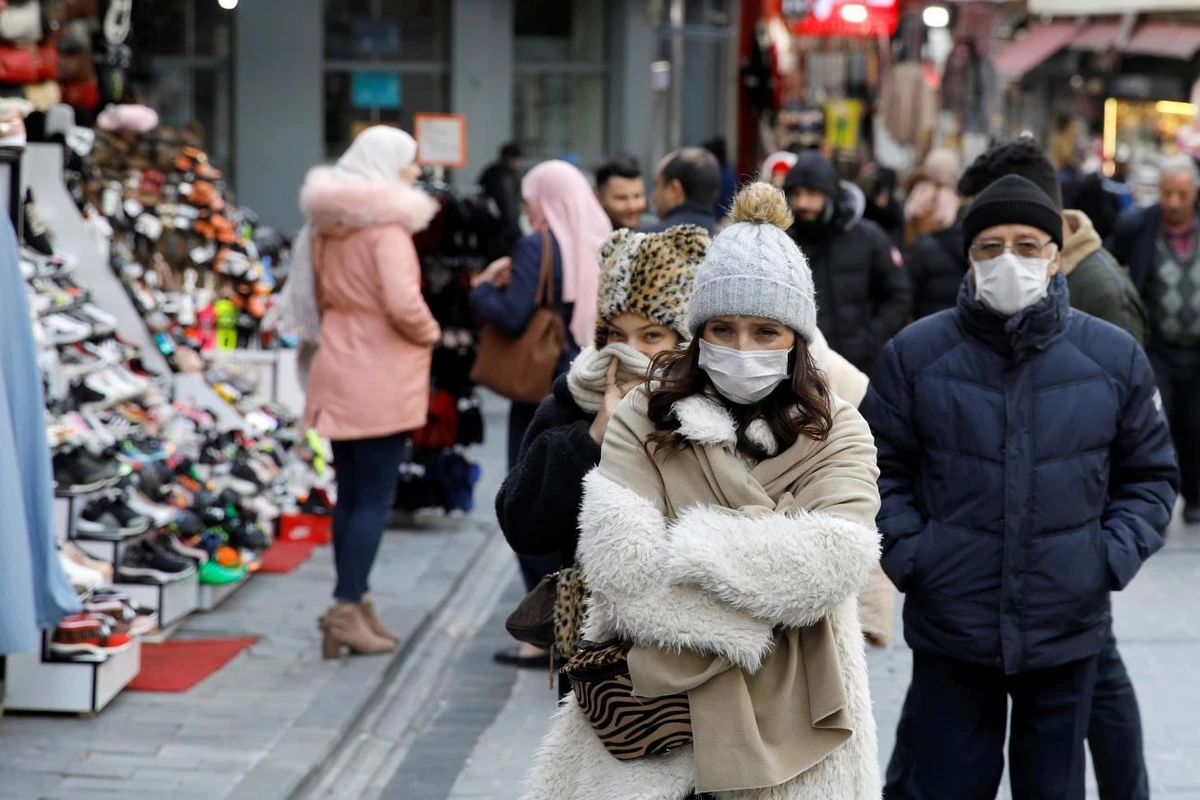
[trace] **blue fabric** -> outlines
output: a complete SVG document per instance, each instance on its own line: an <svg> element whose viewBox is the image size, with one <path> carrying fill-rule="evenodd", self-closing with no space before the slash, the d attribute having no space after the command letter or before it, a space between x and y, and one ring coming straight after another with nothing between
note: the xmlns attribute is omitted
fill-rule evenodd
<svg viewBox="0 0 1200 800"><path fill-rule="evenodd" d="M1149 362L1135 339L1115 326L1071 309L1064 277L1054 277L1048 297L1012 318L999 317L975 300L970 274L961 287L957 307L917 321L892 339L882 354L862 410L875 435L879 461L884 569L905 596L905 638L913 649L1014 673L1047 668L1096 655L1108 639L1111 622L1109 592L1125 588L1148 556L1160 549L1179 486L1175 454Z"/></svg>
<svg viewBox="0 0 1200 800"><path fill-rule="evenodd" d="M512 253L512 283L504 289L498 289L489 283L481 283L471 291L470 302L474 311L483 321L492 325L507 336L518 337L524 332L536 310L536 298L541 265L542 243L541 234L534 233L522 239ZM551 239L555 289L555 303L563 319L569 346L559 362L556 375L565 373L580 350L570 331L573 304L562 303L562 261L559 246L553 235L549 234Z"/></svg>
<svg viewBox="0 0 1200 800"><path fill-rule="evenodd" d="M1111 233L1105 242L1105 248L1123 265L1127 268L1133 281L1139 292L1144 293L1150 277L1156 268L1156 242L1161 232L1161 206L1157 204L1144 208L1131 208L1119 216Z"/></svg>
<svg viewBox="0 0 1200 800"><path fill-rule="evenodd" d="M671 227L687 224L695 225L702 228L711 235L716 229L716 220L711 209L689 201L678 206L662 216L658 221L643 225L638 228L639 232L652 233L660 233Z"/></svg>
<svg viewBox="0 0 1200 800"><path fill-rule="evenodd" d="M80 604L58 561L55 542L53 481L44 416L45 403L30 322L30 310L20 273L16 237L11 223L6 217L0 227L0 509L4 513L0 531L0 654L38 651L38 630L54 627L64 615L80 610Z"/></svg>
<svg viewBox="0 0 1200 800"><path fill-rule="evenodd" d="M732 203L737 191L737 178L734 168L730 165L726 165L721 168L721 178L719 199L714 210L714 219L720 220L729 215L732 207Z"/></svg>
<svg viewBox="0 0 1200 800"><path fill-rule="evenodd" d="M385 437L332 441L338 493L333 522L333 546L337 580L334 592L335 601L358 604L368 591L368 579L395 499L400 467L406 451L407 435L400 433Z"/></svg>
<svg viewBox="0 0 1200 800"><path fill-rule="evenodd" d="M1009 718L1008 699L1012 699L1008 766L1013 797L1023 800L1084 800L1086 769L1084 742L1097 668L1095 656L1049 669L1014 675L929 654L914 653L911 698L913 709L913 767L904 790L897 795L908 800L992 800L998 793L1004 767L1004 747Z"/></svg>

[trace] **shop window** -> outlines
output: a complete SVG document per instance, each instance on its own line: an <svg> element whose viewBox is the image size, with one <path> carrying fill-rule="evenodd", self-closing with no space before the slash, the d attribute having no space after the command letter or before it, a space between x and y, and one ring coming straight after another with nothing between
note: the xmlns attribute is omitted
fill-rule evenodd
<svg viewBox="0 0 1200 800"><path fill-rule="evenodd" d="M232 96L231 57L235 14L220 8L214 0L140 0L129 43L135 54L136 63L147 66L134 74L134 87L144 101L158 111L162 125L180 126L193 120L200 123L206 131L210 156L222 167L228 168L232 158Z"/></svg>
<svg viewBox="0 0 1200 800"><path fill-rule="evenodd" d="M363 126L376 123L394 124L408 131L412 130L413 114L419 112L438 112L446 110L447 80L444 73L369 73L370 77L365 82L362 74L348 71L326 71L324 80L325 134L325 150L327 159L339 157ZM375 98L379 105L371 106L363 104L364 83L376 89ZM390 94L393 87L389 85L393 78L396 82L398 105L381 96Z"/></svg>
<svg viewBox="0 0 1200 800"><path fill-rule="evenodd" d="M514 134L532 160L566 154L577 155L586 166L605 159L607 150L607 122L606 113L610 79L609 42L610 15L606 4L600 0L514 0Z"/></svg>
<svg viewBox="0 0 1200 800"><path fill-rule="evenodd" d="M442 0L325 0L324 144L327 159L337 158L364 126L381 123L394 124L411 131L414 113L441 112L448 111L449 3Z"/></svg>
<svg viewBox="0 0 1200 800"><path fill-rule="evenodd" d="M331 60L428 61L444 62L448 56L449 11L450 3L440 0L325 0L325 58Z"/></svg>

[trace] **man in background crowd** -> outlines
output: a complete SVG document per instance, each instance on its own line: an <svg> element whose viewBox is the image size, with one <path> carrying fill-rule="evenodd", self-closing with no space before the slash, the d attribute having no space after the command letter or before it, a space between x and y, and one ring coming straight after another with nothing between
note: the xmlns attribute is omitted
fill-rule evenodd
<svg viewBox="0 0 1200 800"><path fill-rule="evenodd" d="M1165 159L1161 166L1160 203L1147 208L1133 210L1119 219L1107 245L1117 260L1128 266L1131 277L1144 298L1149 312L1149 338L1147 351L1156 374L1162 402L1169 419L1180 464L1185 524L1200 525L1200 249L1198 243L1197 203L1200 186L1200 172L1191 157L1182 155Z"/></svg>
<svg viewBox="0 0 1200 800"><path fill-rule="evenodd" d="M832 163L816 151L800 152L782 187L796 216L791 234L811 265L817 297L818 325L832 348L869 376L873 370L876 358L884 345L905 323L911 310L912 288L899 251L878 224L863 219L865 200L860 189L850 184L842 184Z"/></svg>
<svg viewBox="0 0 1200 800"><path fill-rule="evenodd" d="M721 173L719 163L714 155L703 148L689 147L671 153L662 159L656 172L653 199L659 222L641 227L643 232L661 232L672 226L687 224L697 225L711 234L715 228L714 207L718 201L721 187Z"/></svg>
<svg viewBox="0 0 1200 800"><path fill-rule="evenodd" d="M617 157L600 166L595 173L597 199L612 223L614 230L625 228L637 229L647 208L644 182L639 165L632 159L625 157Z"/></svg>
<svg viewBox="0 0 1200 800"><path fill-rule="evenodd" d="M498 243L498 248L507 254L521 237L520 216L522 203L521 188L522 150L516 142L508 142L501 147L496 161L486 167L479 178L479 184L484 194L496 204L502 228L502 241Z"/></svg>

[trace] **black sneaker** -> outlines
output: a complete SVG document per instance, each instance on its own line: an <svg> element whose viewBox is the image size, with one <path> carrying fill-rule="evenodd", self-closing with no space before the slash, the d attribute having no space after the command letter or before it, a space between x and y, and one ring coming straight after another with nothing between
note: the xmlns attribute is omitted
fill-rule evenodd
<svg viewBox="0 0 1200 800"><path fill-rule="evenodd" d="M133 583L167 583L179 580L189 574L194 568L191 562L148 541L140 541L125 548L120 562L116 568L117 581Z"/></svg>
<svg viewBox="0 0 1200 800"><path fill-rule="evenodd" d="M78 520L76 530L81 533L93 537L115 539L142 533L148 530L151 524L150 519L133 511L120 497L106 496L97 499L88 504Z"/></svg>
<svg viewBox="0 0 1200 800"><path fill-rule="evenodd" d="M119 480L119 474L112 465L99 462L89 456L83 449L55 456L53 464L55 481L59 492L67 494L81 494L93 492L112 486Z"/></svg>
<svg viewBox="0 0 1200 800"><path fill-rule="evenodd" d="M1200 525L1200 504L1192 504L1190 503L1185 505L1183 517L1184 524L1189 526Z"/></svg>
<svg viewBox="0 0 1200 800"><path fill-rule="evenodd" d="M23 216L24 216L23 241L27 246L41 255L50 256L55 254L49 238L48 230L36 206L31 189L27 189L25 194Z"/></svg>

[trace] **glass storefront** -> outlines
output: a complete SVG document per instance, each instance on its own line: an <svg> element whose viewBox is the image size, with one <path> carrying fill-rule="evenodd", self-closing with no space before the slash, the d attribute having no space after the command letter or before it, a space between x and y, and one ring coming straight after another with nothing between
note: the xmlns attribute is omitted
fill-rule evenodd
<svg viewBox="0 0 1200 800"><path fill-rule="evenodd" d="M163 125L180 126L193 120L200 123L207 133L209 153L216 163L227 167L232 162L232 101L231 72L232 34L235 15L210 0L143 0L138 6L138 24L134 26L129 43L137 57L148 66L149 81L137 85L144 102L158 110Z"/></svg>
<svg viewBox="0 0 1200 800"><path fill-rule="evenodd" d="M442 112L448 110L449 32L450 4L441 0L324 0L324 141L326 158L337 158L363 126L374 123L392 123L411 131L413 114L420 112Z"/></svg>
<svg viewBox="0 0 1200 800"><path fill-rule="evenodd" d="M530 160L570 154L578 158L585 167L603 161L607 154L607 110L610 75L609 50L609 13L603 0L514 0L513 130L515 139L521 144Z"/></svg>

